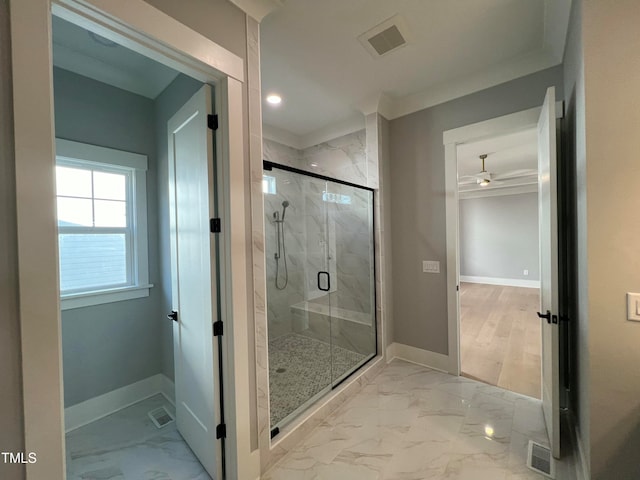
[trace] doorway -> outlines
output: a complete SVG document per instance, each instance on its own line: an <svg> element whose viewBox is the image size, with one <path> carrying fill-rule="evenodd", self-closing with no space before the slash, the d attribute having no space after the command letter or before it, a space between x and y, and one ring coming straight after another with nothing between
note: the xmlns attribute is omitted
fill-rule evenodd
<svg viewBox="0 0 640 480"><path fill-rule="evenodd" d="M242 83L244 79L241 59L142 1L132 0L124 10L115 5L90 6L72 1L54 2L11 2L12 21L22 26L12 31L12 49L16 60L29 58L28 62L14 62L14 86L16 181L17 189L25 194L18 199L19 274L20 288L25 424L25 449L38 452L38 462L26 467L28 477L65 478L64 457L62 387L62 336L59 305L60 295L58 232L55 204L55 164L51 45L51 13L95 32L107 40L125 45L139 54L147 55L202 82L216 85L215 96L222 114L215 146L221 172L218 178L221 186L220 211L225 230L219 237L221 254L234 259L220 266L221 276L227 280L220 289L221 308L227 319L238 319L240 328L245 317L231 314L232 307L240 311L242 303L235 296L246 298L244 280L229 274L236 263L245 264L244 256L237 256L246 226L230 221L230 211L241 208L229 194L227 183L245 184L245 174L228 166L233 163L241 163L243 138ZM236 362L233 353L223 368L230 387L225 390L227 404L237 407L234 376L229 372L244 372L248 365ZM234 328L229 328L223 341L223 348L235 345ZM231 475L237 475L237 445L232 445ZM125 261L127 278L137 267ZM233 420L228 427L232 435L236 435L237 425ZM106 335L100 347L110 344ZM128 243L126 232L113 235L124 235L124 244ZM44 412L40 405L45 403L49 406ZM114 198L92 200L119 201Z"/></svg>
<svg viewBox="0 0 640 480"><path fill-rule="evenodd" d="M56 138L56 195L59 250L67 471L67 478L108 476L145 477L150 470L176 478L221 478L224 471L224 437L216 438L216 427L224 416L217 396L221 390L212 326L219 316L215 250L217 241L209 228L209 219L216 216L213 138L206 119L213 109L212 88L85 28L54 16L52 20ZM163 451L169 443L177 455L167 460Z"/></svg>
<svg viewBox="0 0 640 480"><path fill-rule="evenodd" d="M539 308L539 263L537 137L536 128L458 145L457 150L460 272L460 354L462 375L535 398L541 399L541 325L536 313Z"/></svg>
<svg viewBox="0 0 640 480"><path fill-rule="evenodd" d="M446 192L447 242L447 295L449 330L449 371L458 375L462 374L460 351L460 296L460 240L459 205L458 146L500 136L519 133L531 129L536 130L538 171L537 180L538 192L540 299L537 315L541 323L541 398L540 407L544 416L552 455L558 459L560 454L560 393L559 308L558 257L559 252L557 202L557 130L559 126L557 119L562 117L562 104L556 105L554 87L549 87L541 107L532 109L458 128L444 132ZM486 171L480 171L474 183L489 185L491 178Z"/></svg>

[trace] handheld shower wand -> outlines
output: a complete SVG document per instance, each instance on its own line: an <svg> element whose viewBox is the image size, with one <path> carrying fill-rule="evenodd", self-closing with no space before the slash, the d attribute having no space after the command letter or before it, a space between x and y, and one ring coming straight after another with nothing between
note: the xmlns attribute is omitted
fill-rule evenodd
<svg viewBox="0 0 640 480"><path fill-rule="evenodd" d="M288 283L288 272L286 254L286 249L284 227L284 220L287 207L291 204L286 200L282 202L282 213L281 217L278 211L274 212L273 215L275 221L277 241L277 251L274 255L276 262L276 269L275 280L276 288L280 290L284 290ZM279 277L279 261L282 257L284 261L284 283L280 286Z"/></svg>

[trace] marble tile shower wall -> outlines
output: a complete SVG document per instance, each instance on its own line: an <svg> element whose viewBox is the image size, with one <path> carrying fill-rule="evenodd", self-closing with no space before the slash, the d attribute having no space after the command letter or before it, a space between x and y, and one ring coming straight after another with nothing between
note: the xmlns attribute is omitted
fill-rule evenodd
<svg viewBox="0 0 640 480"><path fill-rule="evenodd" d="M305 297L305 286L306 246L303 242L305 231L304 204L300 201L303 197L301 179L296 176L284 171L275 169L269 174L275 178L276 184L276 194L264 194L265 236L265 255L267 292L268 337L269 341L291 332L295 330L292 321L291 306L303 301ZM282 213L282 201L289 201L283 226L285 242L284 242L288 280L287 286L280 290L276 285L276 269L278 269L278 286L283 287L285 276L285 268L284 257L276 262L275 255L277 248L277 226L274 216L274 212Z"/></svg>
<svg viewBox="0 0 640 480"><path fill-rule="evenodd" d="M372 230L373 223L372 212L372 194L368 191L360 190L342 185L332 185L338 195L350 196L351 201L350 205L330 204L329 208L330 228L334 233L335 239L331 245L332 249L331 256L336 269L336 283L335 302L339 308L351 311L369 314L373 316L375 310L372 281L374 258L374 250Z"/></svg>
<svg viewBox="0 0 640 480"><path fill-rule="evenodd" d="M368 168L366 150L366 132L364 129L302 150L300 160L301 168L334 178L360 185L368 186Z"/></svg>
<svg viewBox="0 0 640 480"><path fill-rule="evenodd" d="M297 192L301 195L298 199L289 201L299 207L304 207L304 211L293 211L297 218L292 220L292 225L285 224L285 234L289 240L294 229L306 239L306 258L296 257L293 261L303 261L305 273L304 292L296 291L293 297L297 299L302 292L306 299L325 304L329 299L317 287L317 271L328 270L333 280L331 301L333 306L361 313L374 313L370 267L373 263L373 240L368 232L373 222L371 216L370 193L339 184L326 184L320 180L308 178ZM303 150L295 149L267 139L263 140L263 152L266 160L365 186L369 185L366 149L366 131L361 130ZM274 291L275 262L269 252L269 245L275 245L275 226L271 226L274 203L282 203L280 191L275 195L265 195L265 206L267 249L267 280L270 328L277 328L274 337L286 333L287 308L293 303L287 303L289 296ZM324 191L350 197L351 204L341 204L321 201ZM299 230L299 213L304 216L305 230ZM289 173L289 178L296 176Z"/></svg>

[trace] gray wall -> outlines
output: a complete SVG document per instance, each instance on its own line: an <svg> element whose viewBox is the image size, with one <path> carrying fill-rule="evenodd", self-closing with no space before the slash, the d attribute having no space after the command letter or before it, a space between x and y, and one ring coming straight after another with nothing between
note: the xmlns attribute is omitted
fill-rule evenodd
<svg viewBox="0 0 640 480"><path fill-rule="evenodd" d="M443 131L542 105L547 87L556 85L558 99L563 99L562 67L555 67L393 120L390 124L391 186L393 194L391 209L394 322L394 341L443 354L448 354L448 336L446 282L445 191ZM422 274L421 260L440 260L441 274Z"/></svg>
<svg viewBox="0 0 640 480"><path fill-rule="evenodd" d="M15 171L13 140L12 90L11 77L6 73L11 71L9 17L8 0L0 0L0 79L0 303L3 307L3 313L0 317L0 370L0 412L0 452L18 452L24 450L24 445L20 343L20 331L18 307L17 248L16 228ZM0 464L0 477L7 480L16 480L25 478L23 465Z"/></svg>
<svg viewBox="0 0 640 480"><path fill-rule="evenodd" d="M564 62L565 117L563 121L563 164L564 190L561 196L563 200L563 212L566 221L564 231L567 238L566 269L560 269L568 273L566 280L568 288L562 297L567 309L567 314L570 319L570 352L571 390L570 407L577 420L578 432L588 464L590 463L590 418L589 395L589 349L587 253L586 212L586 151L584 65L582 37L582 0L574 0L568 34Z"/></svg>
<svg viewBox="0 0 640 480"><path fill-rule="evenodd" d="M515 195L493 196L460 200L459 204L460 276L476 276L506 279L539 280L538 198L537 193ZM524 268L529 271L528 277L523 274Z"/></svg>
<svg viewBox="0 0 640 480"><path fill-rule="evenodd" d="M157 161L157 202L159 214L158 230L159 234L159 265L161 282L159 286L161 311L168 313L171 309L171 277L168 184L168 141L167 122L184 103L201 87L202 83L181 74L155 99L154 106ZM161 371L170 378L174 380L173 333L173 325L169 322L162 322L160 327L161 351Z"/></svg>
<svg viewBox="0 0 640 480"><path fill-rule="evenodd" d="M149 297L62 311L62 332L65 406L70 406L161 372L160 349L160 326L165 323L160 306L161 292L158 259L158 213L156 197L156 172L154 104L151 100L70 72L54 68L55 123L56 137L147 155L149 167L147 174L147 202L149 253L149 280L154 286Z"/></svg>

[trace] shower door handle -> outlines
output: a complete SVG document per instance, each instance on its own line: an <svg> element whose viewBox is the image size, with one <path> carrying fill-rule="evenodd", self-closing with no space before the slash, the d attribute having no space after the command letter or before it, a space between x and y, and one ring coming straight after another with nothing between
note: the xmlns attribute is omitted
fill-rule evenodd
<svg viewBox="0 0 640 480"><path fill-rule="evenodd" d="M318 289L322 291L329 291L331 287L330 282L330 276L329 272L325 271L319 271L317 275L317 281ZM322 275L326 275L326 288L321 287L321 277Z"/></svg>

